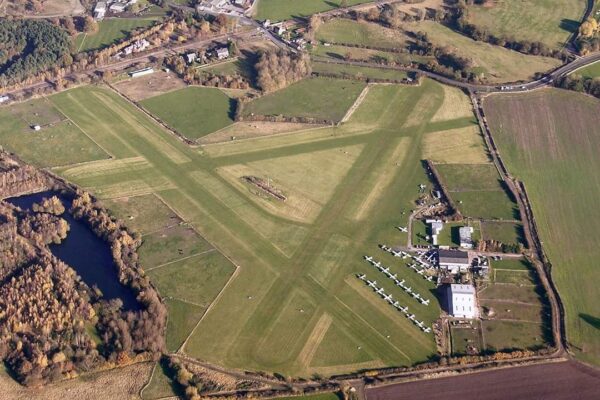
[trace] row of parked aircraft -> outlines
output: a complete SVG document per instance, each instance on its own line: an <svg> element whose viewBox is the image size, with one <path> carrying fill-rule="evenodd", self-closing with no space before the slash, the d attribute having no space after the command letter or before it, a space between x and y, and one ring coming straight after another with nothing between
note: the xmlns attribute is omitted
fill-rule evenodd
<svg viewBox="0 0 600 400"><path fill-rule="evenodd" d="M405 292L409 294L423 305L429 305L430 301L429 299L425 299L418 293L413 291L411 287L407 287L405 284L405 280L398 280L397 274L391 274L389 267L382 266L381 262L377 261L371 256L365 256L365 260L369 262L381 272L385 274L389 278L394 281L395 285L401 287Z"/></svg>
<svg viewBox="0 0 600 400"><path fill-rule="evenodd" d="M401 305L398 301L394 300L391 294L389 295L385 293L384 289L377 286L377 281L373 280L374 281L368 280L365 274L359 274L358 278L364 282L370 287L378 294L387 302L395 308L401 312L424 332L429 333L431 332L431 328L426 326L423 321L418 321L415 315L408 312L408 307Z"/></svg>
<svg viewBox="0 0 600 400"><path fill-rule="evenodd" d="M396 257L401 257L399 258L405 259L410 257L420 264L422 268L417 268L417 264L407 264L408 267L412 269L420 275L426 280L432 282L434 277L425 274L427 268L432 268L429 264L424 263L419 255L415 256L403 251L397 251L386 245L380 245L380 248L385 251L388 252Z"/></svg>

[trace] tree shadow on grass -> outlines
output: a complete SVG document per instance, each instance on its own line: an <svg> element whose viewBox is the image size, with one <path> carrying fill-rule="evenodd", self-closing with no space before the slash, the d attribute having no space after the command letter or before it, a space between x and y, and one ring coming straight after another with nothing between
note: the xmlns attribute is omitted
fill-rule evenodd
<svg viewBox="0 0 600 400"><path fill-rule="evenodd" d="M571 33L572 33L578 30L580 23L580 22L575 20L569 19L562 19L560 23L560 28Z"/></svg>
<svg viewBox="0 0 600 400"><path fill-rule="evenodd" d="M238 100L231 98L229 100L229 105L228 116L232 121L235 120L236 112L238 105Z"/></svg>
<svg viewBox="0 0 600 400"><path fill-rule="evenodd" d="M578 316L590 325L596 329L600 330L600 318L592 316L588 314L582 313L581 312Z"/></svg>

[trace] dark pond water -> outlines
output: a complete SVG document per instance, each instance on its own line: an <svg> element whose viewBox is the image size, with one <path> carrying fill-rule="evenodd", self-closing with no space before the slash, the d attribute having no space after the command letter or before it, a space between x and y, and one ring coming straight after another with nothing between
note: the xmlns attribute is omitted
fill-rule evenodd
<svg viewBox="0 0 600 400"><path fill-rule="evenodd" d="M70 229L67 238L58 245L50 245L50 249L55 256L72 267L89 287L97 286L103 294L104 298L109 300L117 298L122 299L124 310L139 310L140 306L136 299L133 291L119 282L116 268L113 263L110 246L96 235L85 223L74 219L67 210L61 217L69 223ZM5 200L25 210L31 210L33 203L40 202L42 198L57 195L62 201L68 211L71 202L55 192L41 192L35 194L12 198Z"/></svg>

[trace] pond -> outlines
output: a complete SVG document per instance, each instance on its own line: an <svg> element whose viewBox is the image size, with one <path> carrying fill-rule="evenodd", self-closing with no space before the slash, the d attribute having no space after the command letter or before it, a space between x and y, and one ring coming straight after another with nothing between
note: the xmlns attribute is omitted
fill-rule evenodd
<svg viewBox="0 0 600 400"><path fill-rule="evenodd" d="M76 220L68 211L71 203L57 192L48 191L7 199L6 201L23 209L31 211L33 203L40 202L44 197L48 198L55 195L60 198L67 211L61 216L69 223L70 229L67 238L57 245L53 244L49 246L53 254L59 259L72 267L89 287L97 286L102 293L104 298L108 300L119 298L123 301L123 310L137 310L141 308L132 289L121 284L118 279L117 269L113 262L110 246L93 232L84 222Z"/></svg>

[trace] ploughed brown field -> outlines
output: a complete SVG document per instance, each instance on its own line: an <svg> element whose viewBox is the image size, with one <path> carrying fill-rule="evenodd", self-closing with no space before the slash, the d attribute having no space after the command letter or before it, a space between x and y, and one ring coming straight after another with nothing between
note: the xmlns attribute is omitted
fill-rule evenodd
<svg viewBox="0 0 600 400"><path fill-rule="evenodd" d="M367 400L414 400L418 399L437 400L508 400L595 400L600 398L600 372L575 362L554 363L503 369L456 376L391 385L367 390Z"/></svg>

